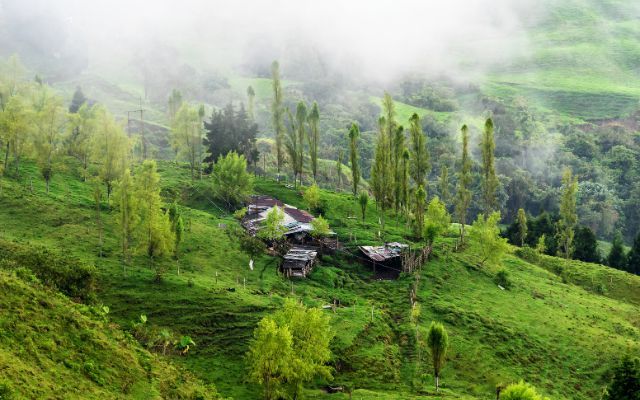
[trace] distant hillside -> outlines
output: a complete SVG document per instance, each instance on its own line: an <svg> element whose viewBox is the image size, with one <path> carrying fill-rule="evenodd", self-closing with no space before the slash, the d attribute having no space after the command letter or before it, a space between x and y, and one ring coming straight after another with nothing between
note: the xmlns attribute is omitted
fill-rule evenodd
<svg viewBox="0 0 640 400"><path fill-rule="evenodd" d="M625 116L638 109L640 98L640 71L638 67L640 60L640 8L636 2L620 0L599 1L595 0L569 0L560 2L554 1L543 1L537 5L538 12L522 19L531 23L527 30L527 39L530 46L530 55L492 73L484 89L487 93L504 98L524 96L535 101L540 108L555 111L570 117L586 120L598 120Z"/></svg>

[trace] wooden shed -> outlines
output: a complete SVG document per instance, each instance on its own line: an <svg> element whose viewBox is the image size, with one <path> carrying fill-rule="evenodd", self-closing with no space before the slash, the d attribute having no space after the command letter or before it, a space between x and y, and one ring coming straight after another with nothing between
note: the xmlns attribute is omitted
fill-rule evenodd
<svg viewBox="0 0 640 400"><path fill-rule="evenodd" d="M285 276L290 277L306 277L311 271L316 264L317 256L317 250L298 247L292 247L284 256L284 258L281 269Z"/></svg>

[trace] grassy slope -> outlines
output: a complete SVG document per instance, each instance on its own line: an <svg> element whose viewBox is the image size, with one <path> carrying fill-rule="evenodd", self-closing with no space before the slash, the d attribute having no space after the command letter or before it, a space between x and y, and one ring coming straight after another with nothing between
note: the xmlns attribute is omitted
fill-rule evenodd
<svg viewBox="0 0 640 400"><path fill-rule="evenodd" d="M588 120L614 118L627 115L637 109L640 98L640 76L636 65L640 57L640 47L637 40L640 36L640 25L636 22L640 11L635 3L618 0L604 1L588 0L570 0L561 2L549 1L542 3L540 7L544 14L540 21L528 30L531 55L498 72L493 74L483 89L488 93L506 99L516 96L522 96L541 109L556 111L567 117Z"/></svg>
<svg viewBox="0 0 640 400"><path fill-rule="evenodd" d="M197 392L215 394L213 388L207 389L182 372L140 347L137 342L106 321L99 309L73 303L66 297L36 283L27 283L10 272L0 269L0 309L5 310L0 317L0 384L6 384L15 398L115 399L125 397L134 399L167 398L192 398Z"/></svg>
<svg viewBox="0 0 640 400"><path fill-rule="evenodd" d="M96 258L96 233L89 188L70 175L54 176L51 194L47 197L32 165L26 166L22 181L4 179L0 218L0 235L62 248L96 264L100 272L100 300L111 307L111 318L125 326L144 312L151 322L194 337L197 346L189 356L173 358L205 380L216 384L221 394L239 399L256 397L257 388L243 381L243 357L252 329L261 317L280 305L293 288L276 273L276 260L265 256L256 261L255 271L248 270L248 259L219 225L237 223L213 206L204 194L206 185L189 186L186 168L161 163L165 195L181 198L190 228L182 248L181 275L177 275L175 262L167 261L169 271L163 284L155 284L143 258L138 258L123 277L111 218L106 218L106 258ZM496 382L510 382L524 377L558 399L591 399L603 386L602 374L625 349L640 350L640 332L636 306L624 301L611 286L606 297L572 284L563 284L561 278L540 267L511 256L504 263L515 284L514 290L501 292L492 281L495 268L478 268L472 255L448 253L437 246L437 258L423 269L419 296L423 309L422 325L427 326L432 319L444 320L451 333L452 347L443 380L446 394L487 398ZM390 391L405 399L410 392L428 394L433 381L424 365L416 372L413 329L409 322L409 291L414 279L407 277L394 281L371 281L371 271L341 255L326 259L307 281L296 281L292 291L308 305L324 305L338 298L342 306L331 319L337 336L333 344L336 361L341 367L333 383L363 389L357 393L362 398L393 398ZM360 244L377 242L377 220L371 203L364 227L355 217L357 211L349 195L322 192L328 206L325 214L344 242L354 235ZM268 181L259 180L257 191L273 194L292 204L303 205L296 191ZM388 240L397 240L406 234L405 223L388 218ZM624 274L619 276L632 291L640 288L639 278ZM28 175L34 175L34 194L28 193ZM320 390L309 390L311 398L324 398ZM597 272L607 271L606 267L592 266ZM600 274L591 274L591 279L605 279ZM371 306L374 306L374 318L371 322ZM603 355L601 348L611 349Z"/></svg>

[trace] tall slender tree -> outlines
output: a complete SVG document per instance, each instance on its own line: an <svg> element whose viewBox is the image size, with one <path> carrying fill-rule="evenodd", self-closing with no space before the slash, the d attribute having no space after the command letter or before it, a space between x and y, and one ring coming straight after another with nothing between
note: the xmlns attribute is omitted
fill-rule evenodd
<svg viewBox="0 0 640 400"><path fill-rule="evenodd" d="M460 169L458 173L458 178L456 196L455 213L457 221L460 225L460 239L463 244L465 235L465 227L467 220L467 214L471 199L471 192L470 188L471 184L471 161L468 148L469 138L468 129L467 125L463 125L461 129L462 143L462 152L460 164Z"/></svg>
<svg viewBox="0 0 640 400"><path fill-rule="evenodd" d="M317 181L318 159L319 131L319 122L320 116L318 107L317 102L314 101L310 112L308 116L309 126L308 142L311 165L312 172L314 181Z"/></svg>
<svg viewBox="0 0 640 400"><path fill-rule="evenodd" d="M440 197L442 201L446 204L448 203L450 195L449 188L450 185L448 171L448 167L444 164L441 169L441 172L439 180L439 187Z"/></svg>
<svg viewBox="0 0 640 400"><path fill-rule="evenodd" d="M411 176L416 185L425 187L427 175L430 169L428 148L427 147L426 136L423 132L420 119L417 113L414 113L410 119L410 136L411 172Z"/></svg>
<svg viewBox="0 0 640 400"><path fill-rule="evenodd" d="M424 220L425 211L426 205L426 198L427 194L423 186L418 186L415 191L414 208L414 232L418 239L421 239L423 234Z"/></svg>
<svg viewBox="0 0 640 400"><path fill-rule="evenodd" d="M161 280L163 271L162 267L155 261L163 256L167 255L173 248L174 240L172 236L169 218L167 214L162 211L163 202L160 196L160 178L157 171L156 162L153 160L145 160L142 165L140 170L134 178L135 194L140 221L137 231L137 239L140 245L140 249L149 259L150 265L155 268L156 280Z"/></svg>
<svg viewBox="0 0 640 400"><path fill-rule="evenodd" d="M285 143L285 147L293 173L294 183L297 186L297 178L300 172L300 168L302 164L299 158L301 152L300 147L303 145L299 142L299 138L295 120L290 110L287 109L288 122L287 127L287 139Z"/></svg>
<svg viewBox="0 0 640 400"><path fill-rule="evenodd" d="M495 149L494 128L493 122L491 118L488 118L485 123L481 144L482 160L482 170L483 176L482 185L483 205L485 214L488 214L497 209L497 203L496 194L498 186L498 182L495 170L495 164L494 153Z"/></svg>
<svg viewBox="0 0 640 400"><path fill-rule="evenodd" d="M371 174L371 179L373 191L376 200L376 204L382 212L382 218L384 219L385 210L392 206L393 202L393 170L391 160L391 151L390 140L386 130L386 121L385 117L381 116L378 121L378 128L379 128Z"/></svg>
<svg viewBox="0 0 640 400"><path fill-rule="evenodd" d="M13 95L8 99L4 105L4 109L0 116L0 137L5 146L4 165L4 174L8 170L10 155L13 155L13 160L16 173L19 173L19 163L21 158L27 151L29 142L28 135L30 126L29 122L32 116L32 111L24 99L19 95Z"/></svg>
<svg viewBox="0 0 640 400"><path fill-rule="evenodd" d="M201 161L197 164L198 168L198 175L199 179L202 179L202 161L204 158L204 138L202 134L198 138L198 142L196 146L198 150L197 159ZM204 104L201 104L198 109L199 125L200 127L204 127L205 108Z"/></svg>
<svg viewBox="0 0 640 400"><path fill-rule="evenodd" d="M183 104L183 99L182 94L178 89L173 89L169 97L168 102L168 110L169 120L172 124L179 110Z"/></svg>
<svg viewBox="0 0 640 400"><path fill-rule="evenodd" d="M577 179L573 177L571 169L567 168L564 172L562 180L562 195L560 203L560 219L557 224L557 233L560 250L560 254L567 259L571 258L573 250L573 243L575 232L575 227L578 221L576 204L577 190Z"/></svg>
<svg viewBox="0 0 640 400"><path fill-rule="evenodd" d="M255 95L256 95L254 90L252 86L251 85L247 87L248 108L248 114L251 120L255 119L254 111Z"/></svg>
<svg viewBox="0 0 640 400"><path fill-rule="evenodd" d="M179 109L174 117L171 129L171 137L173 146L176 151L177 156L188 161L192 180L198 175L199 165L204 161L200 158L203 152L202 147L204 133L199 111L185 102Z"/></svg>
<svg viewBox="0 0 640 400"><path fill-rule="evenodd" d="M130 170L126 169L116 186L115 195L118 212L116 215L116 223L119 232L121 245L123 268L123 271L130 261L130 250L133 238L135 228L138 222L136 199L134 195L134 185Z"/></svg>
<svg viewBox="0 0 640 400"><path fill-rule="evenodd" d="M90 107L85 103L78 109L76 113L70 113L68 117L70 122L67 125L68 131L66 140L69 142L69 153L81 163L81 176L85 182L89 175L88 168L91 158L91 147L94 135L97 127L95 117L95 107Z"/></svg>
<svg viewBox="0 0 640 400"><path fill-rule="evenodd" d="M436 392L439 392L439 381L442 369L443 366L446 360L446 355L449 344L449 341L447 332L442 323L432 322L427 333L427 343L430 350L436 385Z"/></svg>
<svg viewBox="0 0 640 400"><path fill-rule="evenodd" d="M395 209L397 215L403 206L402 201L402 182L403 178L402 159L403 152L405 148L405 135L403 126L397 126L393 140L393 149L394 171L394 189Z"/></svg>
<svg viewBox="0 0 640 400"><path fill-rule="evenodd" d="M360 180L359 155L358 152L358 141L360 133L358 125L353 122L349 131L350 149L350 159L352 175L353 194L356 196Z"/></svg>
<svg viewBox="0 0 640 400"><path fill-rule="evenodd" d="M298 173L300 181L300 185L302 185L303 174L304 170L304 145L307 140L306 126L308 114L306 105L303 101L299 101L296 108L296 126L298 138L298 168Z"/></svg>
<svg viewBox="0 0 640 400"><path fill-rule="evenodd" d="M409 150L405 147L402 154L401 169L401 202L406 213L408 213L410 207L409 188L410 184L409 179L410 175L409 171L410 167L410 154Z"/></svg>
<svg viewBox="0 0 640 400"><path fill-rule="evenodd" d="M274 130L276 153L277 171L279 176L284 160L284 137L285 133L284 118L283 95L280 79L279 63L277 61L273 61L271 68L273 93L272 110L272 121Z"/></svg>
<svg viewBox="0 0 640 400"><path fill-rule="evenodd" d="M339 148L338 153L338 157L336 161L337 186L338 190L341 190L342 184L342 167L344 159L344 150Z"/></svg>
<svg viewBox="0 0 640 400"><path fill-rule="evenodd" d="M61 147L61 143L66 117L66 111L61 98L53 94L48 87L41 85L38 89L37 100L34 105L35 113L34 147L39 168L46 185L46 192L49 193L49 188L51 179L56 168L58 167Z"/></svg>
<svg viewBox="0 0 640 400"><path fill-rule="evenodd" d="M518 237L519 246L524 247L525 241L526 241L528 228L527 223L527 218L524 209L520 208L518 211L517 215Z"/></svg>
<svg viewBox="0 0 640 400"><path fill-rule="evenodd" d="M106 187L107 203L109 203L114 182L121 176L126 166L129 149L129 144L128 139L122 128L104 108L98 108L96 118L97 127L93 145L93 157L97 162L99 168L98 173L99 178L103 181Z"/></svg>

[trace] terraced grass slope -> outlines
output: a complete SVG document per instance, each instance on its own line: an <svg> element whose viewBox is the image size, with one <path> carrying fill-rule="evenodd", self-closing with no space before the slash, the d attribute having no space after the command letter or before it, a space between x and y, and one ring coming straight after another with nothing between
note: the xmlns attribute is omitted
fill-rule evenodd
<svg viewBox="0 0 640 400"><path fill-rule="evenodd" d="M637 110L640 97L640 72L637 67L640 56L640 25L638 21L640 10L637 3L621 0L572 0L559 2L550 0L537 3L538 12L529 13L522 19L527 23L526 32L529 55L492 73L483 90L492 95L506 99L516 96L523 96L542 109L556 111L565 116L588 121L623 117Z"/></svg>
<svg viewBox="0 0 640 400"><path fill-rule="evenodd" d="M378 217L371 202L364 223L360 220L356 204L349 194L321 191L325 215L345 247L345 252L325 257L307 280L288 281L277 274L278 259L265 255L256 260L254 270L248 269L249 257L241 252L230 230L238 223L210 200L207 181L191 183L187 166L160 162L164 198L179 200L187 225L180 261L164 260L167 271L164 281L156 284L143 256L136 257L132 266L122 269L110 210L104 211L105 235L105 257L97 257L98 239L90 188L69 173L56 175L48 197L32 165L27 165L20 179L4 178L0 206L0 236L61 249L97 266L99 301L110 307L109 318L126 328L143 313L151 323L194 338L196 345L187 356L166 356L170 361L181 365L206 382L215 384L222 396L249 400L259 396L259 388L245 380L244 354L257 321L280 306L285 297L294 296L311 307L339 303L335 313L328 309L336 336L332 344L334 373L333 382L314 381L305 394L310 398L348 399L348 394L330 395L323 390L328 384L353 389L355 399L407 399L436 397L426 351L416 349L416 328L410 320L410 292L417 279L407 274L394 281L374 280L371 270L354 257L356 244L380 243ZM450 333L451 347L443 373L443 395L449 398L484 399L492 397L496 384L526 379L555 399L595 399L607 382L607 370L626 352L640 352L640 326L636 298L625 293L640 293L640 278L624 273L610 274L608 267L563 262L551 257L551 262L562 264L562 270L550 265L550 260L509 255L500 266L481 266L472 253L451 251L453 239L446 237L436 244L434 257L419 273L418 298L423 310L418 325L423 330L434 320L443 321ZM273 181L257 179L255 191L274 195L290 204L305 207L299 192ZM412 240L406 222L389 214L385 238L389 240ZM509 290L501 291L494 281L497 270L506 269L514 286ZM30 189L30 175L34 176L33 194Z"/></svg>

